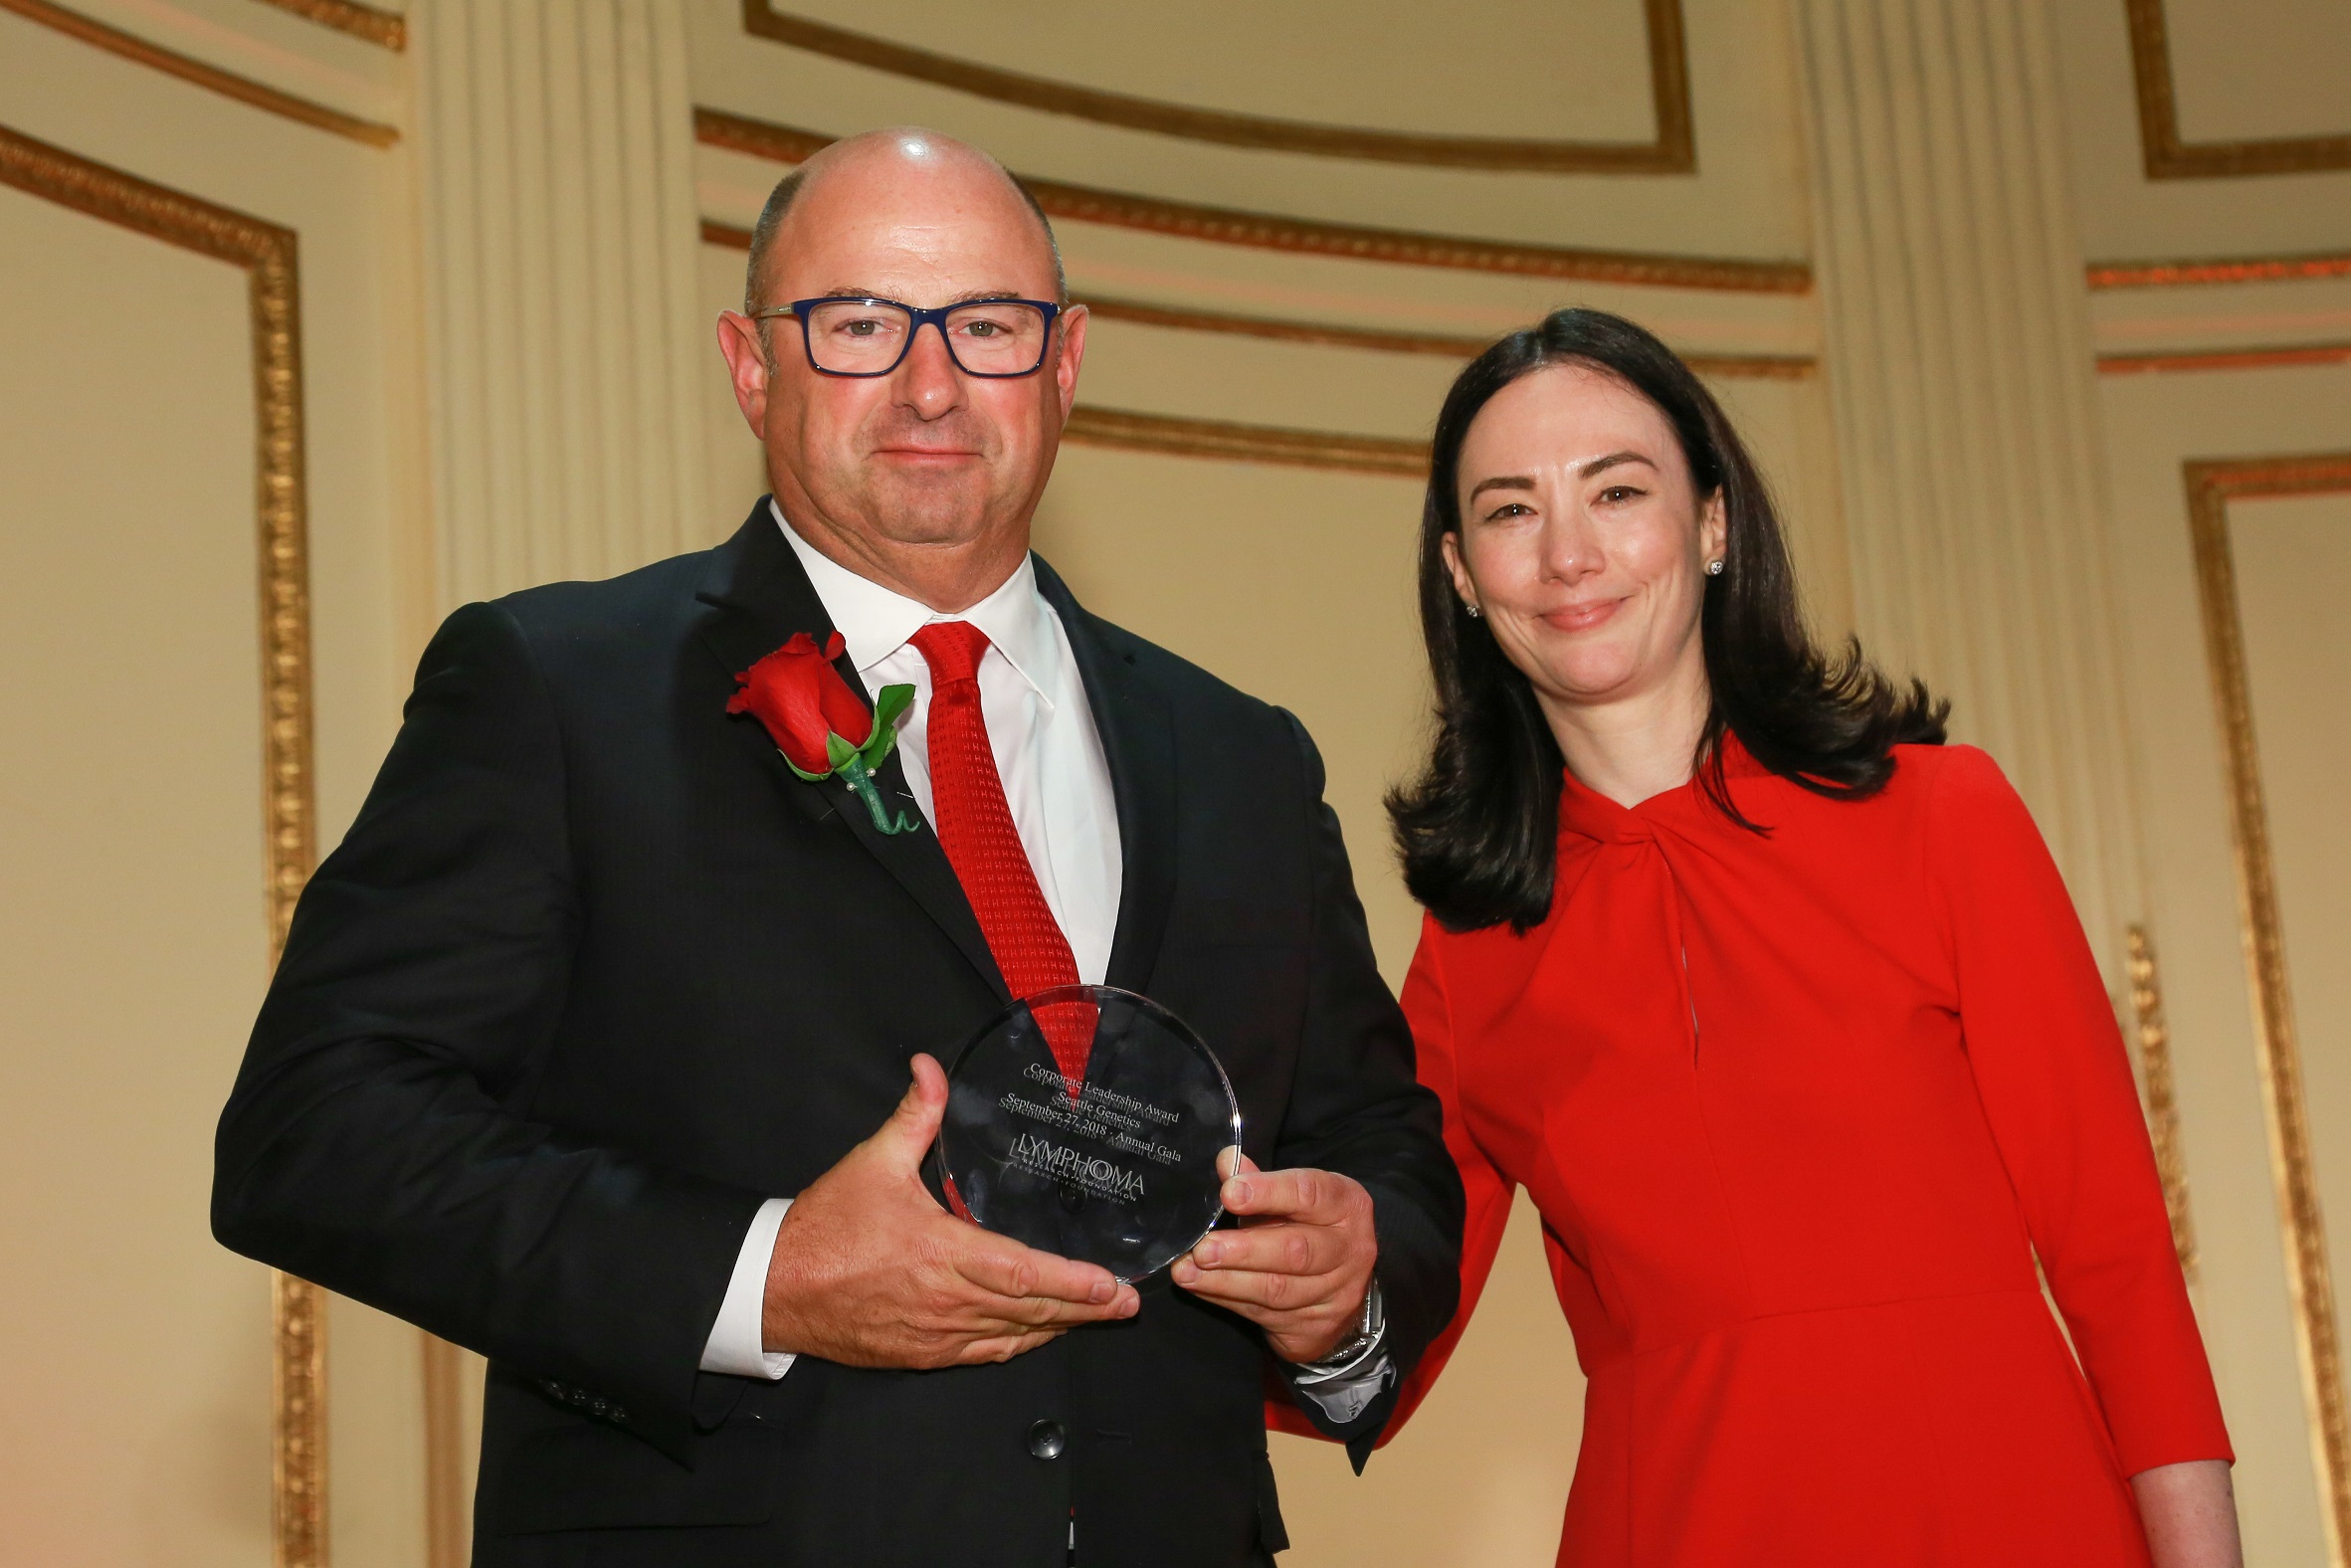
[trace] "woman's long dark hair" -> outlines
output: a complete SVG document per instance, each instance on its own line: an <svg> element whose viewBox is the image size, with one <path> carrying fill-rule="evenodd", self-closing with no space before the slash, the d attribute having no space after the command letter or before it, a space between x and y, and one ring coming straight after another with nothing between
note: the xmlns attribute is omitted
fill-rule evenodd
<svg viewBox="0 0 2351 1568"><path fill-rule="evenodd" d="M1674 430L1700 501L1720 490L1727 523L1724 571L1705 580L1700 629L1712 704L1693 765L1706 796L1739 826L1765 832L1738 812L1724 777L1721 739L1728 731L1768 770L1827 797L1860 798L1877 791L1892 774L1894 744L1943 741L1947 709L1917 680L1902 687L1866 662L1856 639L1834 661L1813 642L1802 615L1792 563L1766 486L1715 399L1677 356L1650 332L1615 314L1579 308L1560 310L1490 346L1464 369L1449 392L1436 427L1420 544L1420 610L1434 683L1438 734L1423 774L1387 798L1409 889L1449 929L1473 929L1508 921L1522 931L1547 916L1552 896L1564 760L1529 683L1462 603L1445 562L1442 540L1462 527L1457 496L1460 453L1475 416L1498 391L1531 372L1562 364L1590 365L1632 387L1665 413Z"/></svg>

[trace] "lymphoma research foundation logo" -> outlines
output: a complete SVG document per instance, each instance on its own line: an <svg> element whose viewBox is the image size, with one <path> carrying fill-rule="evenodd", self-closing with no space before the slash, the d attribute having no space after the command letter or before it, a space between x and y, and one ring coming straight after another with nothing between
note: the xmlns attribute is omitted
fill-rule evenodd
<svg viewBox="0 0 2351 1568"><path fill-rule="evenodd" d="M1090 1193L1128 1203L1142 1200L1146 1195L1143 1177L1105 1160L1054 1142L1034 1132L1024 1131L1014 1139L1010 1152L1011 1162L1030 1172L1083 1188Z"/></svg>

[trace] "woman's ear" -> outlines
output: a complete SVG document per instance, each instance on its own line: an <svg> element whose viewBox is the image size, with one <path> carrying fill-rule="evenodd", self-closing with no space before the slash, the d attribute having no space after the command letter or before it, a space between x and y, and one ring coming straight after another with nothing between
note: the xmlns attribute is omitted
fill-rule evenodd
<svg viewBox="0 0 2351 1568"><path fill-rule="evenodd" d="M1474 585L1466 567L1461 546L1461 534L1458 529L1443 533L1440 542L1444 560L1458 598L1474 613L1478 613L1478 601Z"/></svg>
<svg viewBox="0 0 2351 1568"><path fill-rule="evenodd" d="M1700 561L1710 563L1724 559L1727 546L1727 522L1724 490L1719 486L1703 502L1699 523Z"/></svg>

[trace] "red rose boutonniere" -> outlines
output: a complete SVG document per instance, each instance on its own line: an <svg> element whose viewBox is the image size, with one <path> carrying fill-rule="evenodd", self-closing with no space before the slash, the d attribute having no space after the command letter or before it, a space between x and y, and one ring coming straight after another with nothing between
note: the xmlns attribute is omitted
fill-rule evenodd
<svg viewBox="0 0 2351 1568"><path fill-rule="evenodd" d="M833 633L821 650L805 631L733 678L741 688L728 699L727 713L749 712L758 718L796 775L812 783L838 774L870 811L877 829L886 835L907 832L916 825L909 817L888 813L871 777L896 743L896 724L915 694L911 684L884 686L871 713L834 667L845 646L841 634Z"/></svg>

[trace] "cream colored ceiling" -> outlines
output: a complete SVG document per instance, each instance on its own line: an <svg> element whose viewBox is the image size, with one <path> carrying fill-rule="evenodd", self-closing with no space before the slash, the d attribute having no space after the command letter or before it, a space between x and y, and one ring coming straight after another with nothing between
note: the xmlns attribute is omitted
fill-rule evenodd
<svg viewBox="0 0 2351 1568"><path fill-rule="evenodd" d="M1432 6L1424 0L1356 0L1343 8L1244 0L1195 0L1183 5L1104 5L1092 0L777 0L777 9L994 68L1204 108L1437 134L1642 141L1655 134L1643 0L1492 0L1476 6Z"/></svg>
<svg viewBox="0 0 2351 1568"><path fill-rule="evenodd" d="M1780 8L1729 0L1683 0L1698 169L1689 175L1543 174L1419 166L1219 145L1027 108L844 62L747 34L740 0L689 0L692 93L703 105L833 134L910 120L979 141L1019 172L1147 195L1297 217L1543 244L1775 260L1802 259L1808 239L1791 62ZM1494 40L1509 33L1473 7L1432 8L1385 0L1370 8L1330 4L1258 7L1309 18L1346 41L1347 77L1305 85L1293 116L1365 119L1375 127L1490 133L1543 128L1638 138L1647 128L1650 73L1632 0L1503 6L1504 15L1558 12L1565 20L1531 29L1507 69L1493 60ZM1168 21L1139 21L1146 7L1103 7L1039 74L1097 88L1163 93L1206 107L1224 105L1185 88L1176 73L1214 63L1242 74L1225 100L1261 109L1303 46L1284 31L1237 47L1221 62L1207 29L1166 60L1145 65L1131 59L1157 26L1180 30L1200 8L1167 6ZM936 49L976 24L958 17L1022 14L1013 0L891 0L899 41ZM1382 47L1390 17L1417 17L1390 57ZM1526 93L1558 101L1511 106L1507 120L1495 100ZM1580 51L1567 65L1545 60L1554 40ZM1506 69L1506 92L1479 86L1480 73ZM1240 0L1221 0L1207 16L1242 15ZM835 1L832 19L850 22L850 8Z"/></svg>
<svg viewBox="0 0 2351 1568"><path fill-rule="evenodd" d="M2204 141L2344 134L2351 131L2351 4L2344 0L2164 0L2181 133L2187 141Z"/></svg>
<svg viewBox="0 0 2351 1568"><path fill-rule="evenodd" d="M2146 179L2124 0L2067 0L2047 12L2058 47L2066 106L2061 138L2069 163L2083 255L2092 260L2224 257L2351 250L2351 171L2166 180ZM2253 134L2249 120L2215 122L2213 115L2273 91L2302 115L2329 73L2341 111L2321 131L2351 134L2351 66L2322 35L2305 44L2289 35L2278 41L2278 20L2307 6L2339 18L2351 14L2347 0L2164 0L2164 19L2173 36L2170 54L2186 136ZM2257 54L2213 55L2201 40L2233 28L2270 41ZM2222 85L2222 72L2240 73L2243 81ZM2313 74L2302 75L2305 54Z"/></svg>

